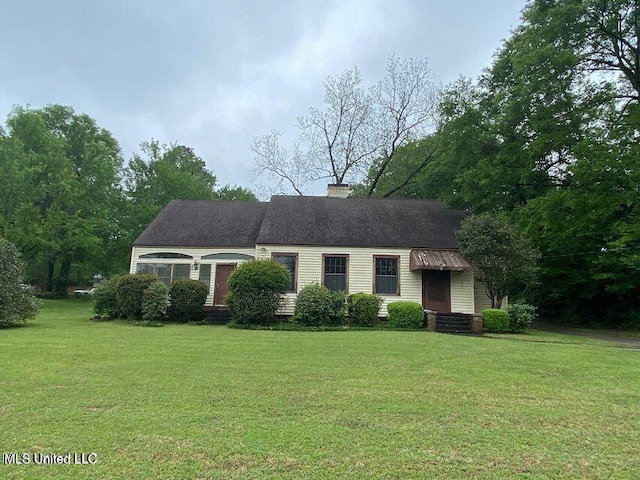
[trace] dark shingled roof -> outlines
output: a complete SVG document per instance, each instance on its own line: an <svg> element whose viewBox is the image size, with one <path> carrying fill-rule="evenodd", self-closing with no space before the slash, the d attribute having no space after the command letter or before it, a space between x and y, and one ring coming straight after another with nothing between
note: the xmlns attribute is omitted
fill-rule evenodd
<svg viewBox="0 0 640 480"><path fill-rule="evenodd" d="M435 249L457 249L455 233L460 227L460 222L469 212L446 209L439 201L429 200L309 197L291 196L274 196L269 203L247 202L221 202L175 200L170 203L135 241L136 246L251 247L260 244L384 247L397 247Z"/></svg>
<svg viewBox="0 0 640 480"><path fill-rule="evenodd" d="M391 247L446 249L458 248L454 232L460 228L460 221L471 213L446 209L439 201L426 200L357 198L302 197L298 196L273 196L257 239L258 244Z"/></svg>
<svg viewBox="0 0 640 480"><path fill-rule="evenodd" d="M269 203L234 201L216 201L172 200L134 242L134 246L233 247L255 247L256 239Z"/></svg>

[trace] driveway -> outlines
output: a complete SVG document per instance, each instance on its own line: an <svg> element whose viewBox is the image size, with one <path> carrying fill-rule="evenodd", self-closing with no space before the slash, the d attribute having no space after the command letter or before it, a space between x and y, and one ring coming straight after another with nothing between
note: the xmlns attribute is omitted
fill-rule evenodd
<svg viewBox="0 0 640 480"><path fill-rule="evenodd" d="M537 319L532 326L533 329L555 333L575 336L579 336L618 343L620 347L629 348L640 349L640 332L636 331L626 331L599 329L591 329L571 327L561 326L548 323Z"/></svg>

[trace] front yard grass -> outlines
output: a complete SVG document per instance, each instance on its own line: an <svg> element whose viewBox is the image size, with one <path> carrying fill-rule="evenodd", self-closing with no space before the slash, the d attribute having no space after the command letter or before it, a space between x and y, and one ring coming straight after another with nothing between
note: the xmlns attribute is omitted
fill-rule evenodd
<svg viewBox="0 0 640 480"><path fill-rule="evenodd" d="M534 342L394 331L302 332L241 330L207 326L169 325L162 328L135 327L123 322L90 322L91 303L82 300L47 301L38 318L26 327L0 330L2 365L0 372L1 453L97 453L96 465L0 465L0 478L250 478L483 478L640 478L640 351L615 347L595 341L563 343L544 342L544 333L536 332Z"/></svg>

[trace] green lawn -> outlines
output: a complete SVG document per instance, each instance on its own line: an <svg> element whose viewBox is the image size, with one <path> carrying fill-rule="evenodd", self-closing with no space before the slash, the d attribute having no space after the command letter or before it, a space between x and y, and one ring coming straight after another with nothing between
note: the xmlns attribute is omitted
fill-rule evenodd
<svg viewBox="0 0 640 480"><path fill-rule="evenodd" d="M604 342L569 338L573 343L558 343L556 335L541 334L506 338L459 337L425 332L363 331L325 332L250 331L207 326L136 327L121 322L90 322L91 303L83 301L50 301L29 327L0 330L0 450L4 453L97 453L96 465L0 465L0 478L254 478L555 478L640 478L640 350L614 348Z"/></svg>

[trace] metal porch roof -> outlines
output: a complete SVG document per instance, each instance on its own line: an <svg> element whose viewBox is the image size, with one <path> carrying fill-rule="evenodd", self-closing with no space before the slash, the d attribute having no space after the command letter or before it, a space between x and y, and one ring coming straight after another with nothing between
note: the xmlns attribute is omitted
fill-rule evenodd
<svg viewBox="0 0 640 480"><path fill-rule="evenodd" d="M471 270L472 266L466 261L458 251L450 250L433 250L415 249L411 251L410 260L410 270L438 270L461 271Z"/></svg>

